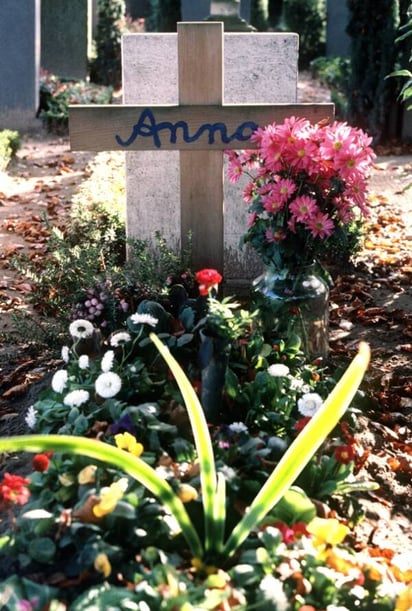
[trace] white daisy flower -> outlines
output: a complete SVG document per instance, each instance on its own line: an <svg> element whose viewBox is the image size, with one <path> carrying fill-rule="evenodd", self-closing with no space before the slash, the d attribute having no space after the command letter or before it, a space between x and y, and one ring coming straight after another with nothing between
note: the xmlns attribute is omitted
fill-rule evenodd
<svg viewBox="0 0 412 611"><path fill-rule="evenodd" d="M69 332L72 337L76 339L82 339L87 338L92 336L94 332L94 328L91 322L87 320L83 319L79 319L72 322L69 327Z"/></svg>
<svg viewBox="0 0 412 611"><path fill-rule="evenodd" d="M90 396L88 391L82 389L78 389L70 392L65 396L63 401L64 405L71 407L78 407L82 405L88 401Z"/></svg>
<svg viewBox="0 0 412 611"><path fill-rule="evenodd" d="M61 350L61 357L64 362L67 363L69 362L69 347L67 346L63 346Z"/></svg>
<svg viewBox="0 0 412 611"><path fill-rule="evenodd" d="M238 434L243 432L246 433L248 432L248 427L242 422L235 422L231 424L230 424L228 428L233 433L238 433Z"/></svg>
<svg viewBox="0 0 412 611"><path fill-rule="evenodd" d="M114 351L112 350L108 350L104 355L101 362L101 370L104 372L108 372L112 369L114 360Z"/></svg>
<svg viewBox="0 0 412 611"><path fill-rule="evenodd" d="M31 405L28 409L27 413L25 417L25 421L28 427L32 430L35 428L36 420L36 413L35 409L33 405Z"/></svg>
<svg viewBox="0 0 412 611"><path fill-rule="evenodd" d="M51 386L54 391L61 394L66 386L68 378L68 374L66 370L59 370L54 373L51 383Z"/></svg>
<svg viewBox="0 0 412 611"><path fill-rule="evenodd" d="M298 399L297 405L299 413L303 416L307 417L311 417L320 409L323 404L323 399L316 393L307 393Z"/></svg>
<svg viewBox="0 0 412 611"><path fill-rule="evenodd" d="M273 364L268 367L267 372L273 377L286 377L290 372L289 367L283 364L279 363L275 364Z"/></svg>
<svg viewBox="0 0 412 611"><path fill-rule="evenodd" d="M149 325L155 328L158 322L158 319L149 314L145 313L135 313L130 317L131 321L135 324L145 324Z"/></svg>
<svg viewBox="0 0 412 611"><path fill-rule="evenodd" d="M104 399L113 397L121 390L122 382L120 376L113 372L109 371L103 373L99 375L95 382L95 389L98 395Z"/></svg>
<svg viewBox="0 0 412 611"><path fill-rule="evenodd" d="M131 337L129 333L127 332L119 332L115 334L110 338L110 345L115 348L119 347L128 342L131 341Z"/></svg>
<svg viewBox="0 0 412 611"><path fill-rule="evenodd" d="M80 354L78 361L78 365L81 370L84 370L88 368L90 363L90 360L88 355L86 354L82 354L81 356Z"/></svg>

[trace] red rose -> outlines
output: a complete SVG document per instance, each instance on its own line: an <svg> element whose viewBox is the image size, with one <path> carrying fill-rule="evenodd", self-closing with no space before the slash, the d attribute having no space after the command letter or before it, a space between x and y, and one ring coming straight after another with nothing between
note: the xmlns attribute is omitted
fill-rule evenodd
<svg viewBox="0 0 412 611"><path fill-rule="evenodd" d="M33 458L32 462L34 470L36 471L43 472L47 471L47 470L49 466L49 457L45 454L36 454Z"/></svg>
<svg viewBox="0 0 412 611"><path fill-rule="evenodd" d="M222 279L221 274L217 270L213 269L203 269L196 273L195 276L196 281L199 283L199 293L204 296L208 295L210 289L214 287L221 283Z"/></svg>

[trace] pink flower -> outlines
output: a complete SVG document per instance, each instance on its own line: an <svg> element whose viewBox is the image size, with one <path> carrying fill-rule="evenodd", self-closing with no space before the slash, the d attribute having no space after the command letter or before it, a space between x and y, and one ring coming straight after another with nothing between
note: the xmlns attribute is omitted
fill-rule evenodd
<svg viewBox="0 0 412 611"><path fill-rule="evenodd" d="M254 192L255 188L254 184L253 182L249 182L246 186L243 192L243 198L246 203L251 203L255 194Z"/></svg>
<svg viewBox="0 0 412 611"><path fill-rule="evenodd" d="M310 229L311 234L314 238L318 237L323 239L329 236L333 233L334 228L334 224L327 214L319 212L313 216L309 218L306 222L307 227Z"/></svg>
<svg viewBox="0 0 412 611"><path fill-rule="evenodd" d="M282 228L278 228L274 229L272 228L268 228L265 233L266 240L270 243L283 241L286 237L286 235Z"/></svg>
<svg viewBox="0 0 412 611"><path fill-rule="evenodd" d="M244 243L249 242L267 264L272 261L294 261L299 264L306 264L316 258L323 240L330 238L331 244L336 228L341 232L350 231L349 227L353 220L367 216L367 179L375 155L370 147L371 138L361 130L337 121L331 124L312 124L306 119L291 116L280 123L274 123L257 130L252 137L257 146L256 150L229 154L229 178L234 181L243 170L253 177L243 192L244 199L248 205L249 219L247 232L243 238Z"/></svg>
<svg viewBox="0 0 412 611"><path fill-rule="evenodd" d="M234 183L238 182L238 181L243 173L243 168L241 162L238 157L234 157L230 162L228 168L228 173L230 182Z"/></svg>
<svg viewBox="0 0 412 611"><path fill-rule="evenodd" d="M289 206L290 211L298 222L304 222L309 218L314 216L319 210L316 200L312 197L304 195L302 195L295 198Z"/></svg>
<svg viewBox="0 0 412 611"><path fill-rule="evenodd" d="M283 207L283 203L277 194L272 190L266 195L262 196L261 201L264 208L269 214L275 214L280 211Z"/></svg>
<svg viewBox="0 0 412 611"><path fill-rule="evenodd" d="M293 193L297 190L297 186L295 182L290 178L286 178L276 177L275 180L272 191L283 203L287 201Z"/></svg>

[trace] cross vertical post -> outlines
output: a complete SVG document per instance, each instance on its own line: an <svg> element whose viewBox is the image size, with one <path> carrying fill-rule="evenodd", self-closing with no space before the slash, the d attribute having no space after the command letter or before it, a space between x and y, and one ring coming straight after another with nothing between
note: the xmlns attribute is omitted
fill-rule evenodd
<svg viewBox="0 0 412 611"><path fill-rule="evenodd" d="M207 267L223 270L223 153L219 151L180 151L181 218L181 247L186 248L190 235L192 246L192 266L194 270ZM221 106L223 102L223 23L210 23L206 29L203 23L194 24L178 23L178 55L179 101L180 105L214 105Z"/></svg>

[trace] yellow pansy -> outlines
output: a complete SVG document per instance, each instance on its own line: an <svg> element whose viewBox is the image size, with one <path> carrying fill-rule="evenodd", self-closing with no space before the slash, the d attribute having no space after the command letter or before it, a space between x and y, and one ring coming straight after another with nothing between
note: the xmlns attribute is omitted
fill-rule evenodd
<svg viewBox="0 0 412 611"><path fill-rule="evenodd" d="M139 457L143 451L143 445L137 441L135 437L126 431L125 433L120 433L115 435L115 441L118 448L127 451L135 456Z"/></svg>
<svg viewBox="0 0 412 611"><path fill-rule="evenodd" d="M316 517L307 525L307 531L314 536L313 542L315 547L325 547L327 544L332 545L340 544L345 538L350 531L348 527L341 523L335 518L327 519Z"/></svg>
<svg viewBox="0 0 412 611"><path fill-rule="evenodd" d="M112 568L109 560L106 554L105 553L101 553L96 556L96 557L94 561L94 566L95 570L102 574L107 578L111 573Z"/></svg>
<svg viewBox="0 0 412 611"><path fill-rule="evenodd" d="M96 465L89 465L85 467L78 473L78 482L80 485L84 485L92 483L95 483L96 479L96 475L97 467Z"/></svg>
<svg viewBox="0 0 412 611"><path fill-rule="evenodd" d="M412 608L412 585L410 585L400 593L396 601L396 605L394 611L410 611Z"/></svg>
<svg viewBox="0 0 412 611"><path fill-rule="evenodd" d="M102 517L107 514L112 513L121 499L128 486L128 482L127 478L121 478L121 479L111 484L110 487L102 489L99 502L93 507L93 512L96 517Z"/></svg>
<svg viewBox="0 0 412 611"><path fill-rule="evenodd" d="M182 503L187 503L192 501L198 498L198 493L196 489L190 485L188 484L181 484L178 491L178 496Z"/></svg>

